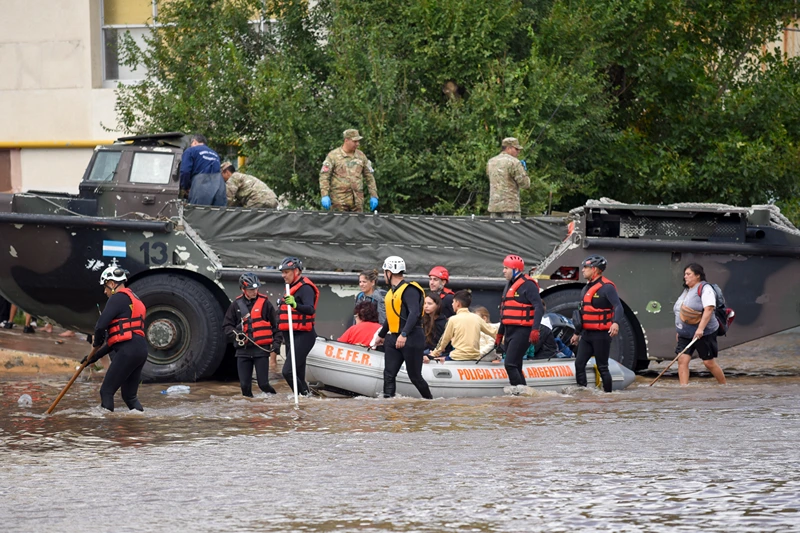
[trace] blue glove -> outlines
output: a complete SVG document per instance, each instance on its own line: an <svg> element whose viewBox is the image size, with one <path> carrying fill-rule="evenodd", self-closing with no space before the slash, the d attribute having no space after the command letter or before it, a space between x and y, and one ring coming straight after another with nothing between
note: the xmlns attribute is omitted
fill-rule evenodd
<svg viewBox="0 0 800 533"><path fill-rule="evenodd" d="M525 160L520 160L520 162L522 165L525 171L527 172L527 164Z"/></svg>
<svg viewBox="0 0 800 533"><path fill-rule="evenodd" d="M327 196L322 197L321 202L322 207L326 210L329 210L331 207L331 201L330 197L326 195Z"/></svg>
<svg viewBox="0 0 800 533"><path fill-rule="evenodd" d="M370 211L373 211L377 209L378 205L378 198L376 197L371 197L370 200Z"/></svg>

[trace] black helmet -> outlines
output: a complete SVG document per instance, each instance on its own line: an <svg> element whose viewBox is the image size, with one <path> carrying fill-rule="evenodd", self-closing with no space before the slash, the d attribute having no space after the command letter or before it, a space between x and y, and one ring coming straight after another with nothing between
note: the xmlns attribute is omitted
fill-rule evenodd
<svg viewBox="0 0 800 533"><path fill-rule="evenodd" d="M581 267L597 267L600 271L604 271L607 266L607 260L603 256L597 255L593 255L588 257L581 263Z"/></svg>
<svg viewBox="0 0 800 533"><path fill-rule="evenodd" d="M248 272L249 273L242 274L239 279L239 284L241 289L255 289L261 286L261 284L256 274Z"/></svg>
<svg viewBox="0 0 800 533"><path fill-rule="evenodd" d="M291 256L283 259L279 267L280 272L281 271L295 269L303 270L303 264L301 260L296 257Z"/></svg>

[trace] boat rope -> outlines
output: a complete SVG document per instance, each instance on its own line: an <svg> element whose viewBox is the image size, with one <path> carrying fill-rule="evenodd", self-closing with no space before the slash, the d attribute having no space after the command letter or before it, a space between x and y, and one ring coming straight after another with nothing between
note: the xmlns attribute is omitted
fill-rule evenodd
<svg viewBox="0 0 800 533"><path fill-rule="evenodd" d="M257 344L254 339L247 335L244 331L244 323L245 319L249 317L249 314L241 319L241 323L242 331L234 330L235 342L239 347L244 347L247 343L249 341L256 347L267 353L271 353L270 351L264 348Z"/></svg>
<svg viewBox="0 0 800 533"><path fill-rule="evenodd" d="M63 211L80 218L101 220L112 219L124 219L129 216L144 220L168 222L172 219L168 217L164 216L152 216L141 212L129 212L121 215L109 216L101 216L103 217L82 214L71 210L44 196L31 192L25 192L20 194L31 196L39 199L56 207L59 211ZM173 200L166 203L164 207L175 201ZM164 210L163 206L158 215Z"/></svg>

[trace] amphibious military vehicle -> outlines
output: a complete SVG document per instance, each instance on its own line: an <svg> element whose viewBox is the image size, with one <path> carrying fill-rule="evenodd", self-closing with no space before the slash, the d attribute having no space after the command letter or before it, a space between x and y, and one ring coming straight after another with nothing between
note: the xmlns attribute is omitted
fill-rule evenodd
<svg viewBox="0 0 800 533"><path fill-rule="evenodd" d="M451 271L450 287L473 289L475 305L486 305L496 320L502 286L502 258L516 252L535 268L548 309L569 316L577 308L582 281L578 279L580 260L590 253L601 253L609 259L608 277L616 282L627 313L611 355L630 369L644 369L650 359L671 358L674 330L671 307L681 289L683 265L694 260L704 265L711 281L719 283L737 314L736 324L720 344L725 347L800 325L800 278L796 258L800 253L800 233L769 208L738 208L723 206L641 206L593 202L573 212L570 219L547 217L510 221L478 217L360 214L260 209L216 208L187 205L179 199L178 173L186 138L178 133L123 137L113 145L97 146L76 195L33 191L0 197L0 293L23 309L69 328L91 334L104 300L98 276L107 264L117 263L131 272L130 285L147 306L146 337L151 351L144 377L149 380L182 381L210 378L232 351L220 331L224 311L239 291L238 278L245 271L255 271L266 283L266 291L273 301L283 294L283 281L275 268L284 256L300 256L308 274L321 288L316 331L327 338L340 334L350 320L360 270L378 269L387 255L402 255L409 267L409 277L425 284L430 267L443 264Z"/></svg>

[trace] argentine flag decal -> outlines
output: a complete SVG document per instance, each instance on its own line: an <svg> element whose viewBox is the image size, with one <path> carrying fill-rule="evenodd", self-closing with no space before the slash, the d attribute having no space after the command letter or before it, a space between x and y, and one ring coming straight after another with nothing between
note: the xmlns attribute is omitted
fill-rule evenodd
<svg viewBox="0 0 800 533"><path fill-rule="evenodd" d="M126 257L126 241L109 241L103 240L103 251L102 255L106 257Z"/></svg>

